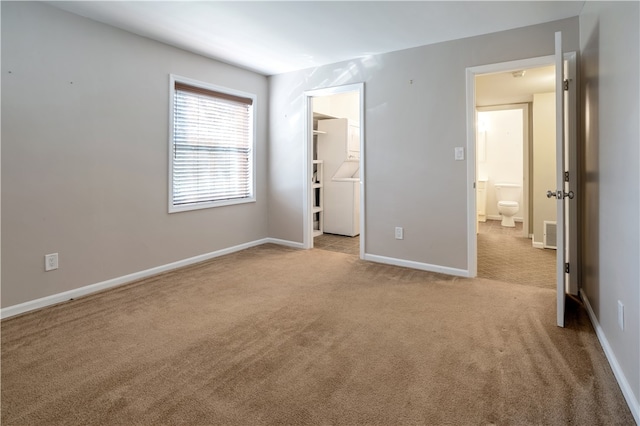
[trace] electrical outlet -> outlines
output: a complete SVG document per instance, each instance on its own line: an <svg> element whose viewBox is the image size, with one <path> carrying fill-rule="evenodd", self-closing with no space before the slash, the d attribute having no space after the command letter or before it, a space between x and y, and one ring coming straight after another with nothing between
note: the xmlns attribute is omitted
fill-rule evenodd
<svg viewBox="0 0 640 426"><path fill-rule="evenodd" d="M621 330L624 330L624 306L621 301L618 300L618 324Z"/></svg>
<svg viewBox="0 0 640 426"><path fill-rule="evenodd" d="M403 238L403 228L401 227L396 227L395 230L395 239L402 240Z"/></svg>
<svg viewBox="0 0 640 426"><path fill-rule="evenodd" d="M45 255L45 271L49 271L58 269L58 253L52 253L54 254L49 254Z"/></svg>

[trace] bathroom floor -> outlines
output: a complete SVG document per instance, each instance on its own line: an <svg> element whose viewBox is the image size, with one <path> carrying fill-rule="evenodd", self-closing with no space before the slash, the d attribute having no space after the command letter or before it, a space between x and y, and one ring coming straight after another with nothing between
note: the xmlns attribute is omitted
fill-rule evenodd
<svg viewBox="0 0 640 426"><path fill-rule="evenodd" d="M479 224L477 239L478 245L478 277L492 279L517 284L548 288L556 288L556 250L540 249L532 247L530 238L522 237L522 223L516 222L516 228L502 227L499 220L487 220L487 222Z"/></svg>
<svg viewBox="0 0 640 426"><path fill-rule="evenodd" d="M478 222L478 233L488 234L486 233L505 235L517 237L523 237L523 222L515 222L515 228L503 227L500 220L486 220L486 222Z"/></svg>
<svg viewBox="0 0 640 426"><path fill-rule="evenodd" d="M351 237L331 234L323 234L314 238L314 248L330 251L339 252L354 255L359 255L360 236Z"/></svg>

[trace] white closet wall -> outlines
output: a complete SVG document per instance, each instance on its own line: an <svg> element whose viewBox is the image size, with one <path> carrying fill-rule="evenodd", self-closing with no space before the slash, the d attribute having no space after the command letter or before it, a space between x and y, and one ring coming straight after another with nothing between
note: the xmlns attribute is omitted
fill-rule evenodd
<svg viewBox="0 0 640 426"><path fill-rule="evenodd" d="M317 150L318 160L322 160L324 169L322 186L324 191L323 210L323 231L327 233L350 236L359 235L360 196L359 173L359 129L355 123L351 123L346 119L339 119L318 120L318 129L321 133L317 137Z"/></svg>

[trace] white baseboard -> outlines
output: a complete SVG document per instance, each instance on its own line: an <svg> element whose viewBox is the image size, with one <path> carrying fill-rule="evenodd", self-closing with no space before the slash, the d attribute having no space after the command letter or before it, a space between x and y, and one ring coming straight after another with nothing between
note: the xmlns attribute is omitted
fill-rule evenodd
<svg viewBox="0 0 640 426"><path fill-rule="evenodd" d="M588 298L584 292L580 291L580 296L584 303L590 319L598 338L616 379L621 389L627 403L634 417L636 424L640 424L640 402L634 393L626 377L623 372L600 324L591 306Z"/></svg>
<svg viewBox="0 0 640 426"><path fill-rule="evenodd" d="M542 249L544 248L544 244L541 242L537 242L532 238L532 247L535 248Z"/></svg>
<svg viewBox="0 0 640 426"><path fill-rule="evenodd" d="M163 265L145 270L67 291L0 309L0 319L6 318L87 295L100 291L122 285L158 274L204 261L249 248L267 243L272 243L301 249L303 244L284 240L269 238L265 238L200 255Z"/></svg>
<svg viewBox="0 0 640 426"><path fill-rule="evenodd" d="M387 264L421 270L440 273L449 275L465 277L469 277L469 271L460 269L447 267L412 261L364 253L363 260L379 263Z"/></svg>
<svg viewBox="0 0 640 426"><path fill-rule="evenodd" d="M273 238L265 238L267 239L263 239L264 243L271 243L284 246L290 247L292 248L303 249L305 248L303 243L294 242L292 241Z"/></svg>

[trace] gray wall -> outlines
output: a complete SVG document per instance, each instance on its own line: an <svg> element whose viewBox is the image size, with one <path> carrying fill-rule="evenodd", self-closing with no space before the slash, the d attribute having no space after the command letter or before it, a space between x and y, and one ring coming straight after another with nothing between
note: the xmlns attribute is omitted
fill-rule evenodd
<svg viewBox="0 0 640 426"><path fill-rule="evenodd" d="M640 407L640 297L639 291L640 281L639 261L640 257L640 183L639 74L640 28L638 2L587 2L580 17L581 79L583 101L584 139L583 256L582 290L589 300L599 323L635 395L635 407ZM617 300L623 301L625 308L625 328L623 332L617 325Z"/></svg>
<svg viewBox="0 0 640 426"><path fill-rule="evenodd" d="M267 190L266 139L268 86L266 77L236 68L61 11L42 3L2 2L2 307L8 306L88 285L247 242L267 237ZM246 204L168 215L168 109L170 73L257 94L257 203ZM60 270L44 273L44 254L59 252Z"/></svg>
<svg viewBox="0 0 640 426"><path fill-rule="evenodd" d="M303 149L304 91L365 81L365 135L366 253L458 269L467 270L467 224L466 161L454 161L454 146L466 146L466 114L465 71L467 67L554 54L554 32L562 30L565 51L577 51L579 47L579 18L565 20L477 37L421 47L270 77L269 218L269 235L273 237L299 242L303 241ZM394 226L404 226L404 241L394 240Z"/></svg>

